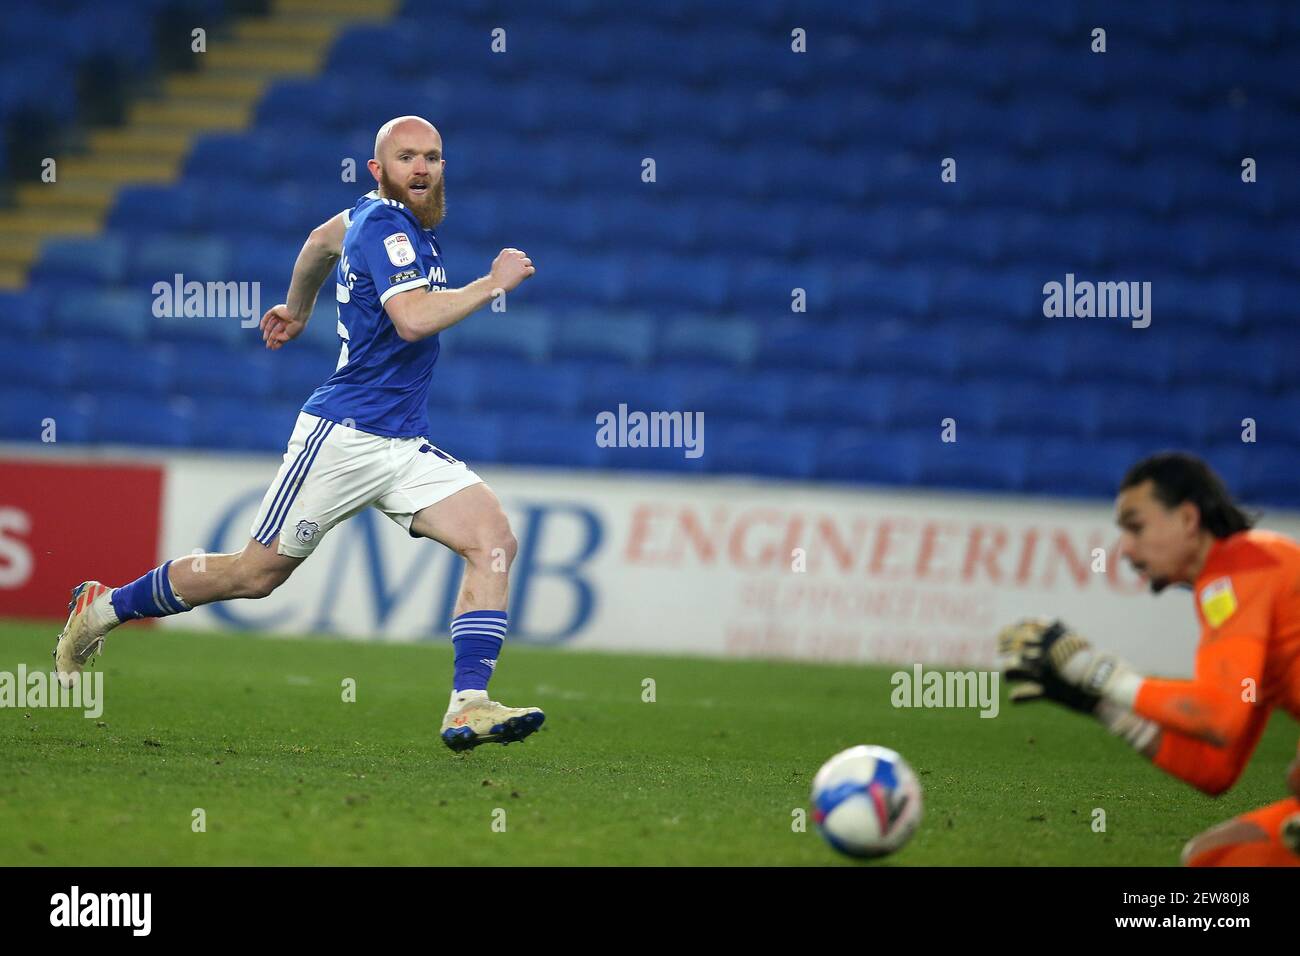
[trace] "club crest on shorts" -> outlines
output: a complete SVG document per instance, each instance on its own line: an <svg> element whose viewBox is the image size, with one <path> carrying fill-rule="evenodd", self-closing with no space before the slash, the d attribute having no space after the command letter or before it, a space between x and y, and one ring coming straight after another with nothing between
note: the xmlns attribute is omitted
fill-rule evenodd
<svg viewBox="0 0 1300 956"><path fill-rule="evenodd" d="M307 544L311 542L319 533L320 529L318 523L302 520L298 522L295 531L295 537L300 543Z"/></svg>

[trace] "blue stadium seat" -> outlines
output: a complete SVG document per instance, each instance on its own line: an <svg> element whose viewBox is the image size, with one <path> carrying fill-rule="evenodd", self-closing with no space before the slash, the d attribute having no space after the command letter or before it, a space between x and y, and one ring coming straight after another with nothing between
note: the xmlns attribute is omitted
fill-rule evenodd
<svg viewBox="0 0 1300 956"><path fill-rule="evenodd" d="M1255 420L1257 432L1266 419L1260 417L1266 414L1274 414L1275 404L1266 396L1262 396L1257 389L1211 384L1194 390L1203 404L1203 433L1205 442L1222 444L1240 442L1247 427L1247 420ZM1294 409L1298 400L1294 390L1290 395L1290 402Z"/></svg>
<svg viewBox="0 0 1300 956"><path fill-rule="evenodd" d="M757 351L759 335L757 325L745 319L713 319L705 315L686 315L671 319L661 329L657 349L657 360L665 364L725 367L742 367L750 364Z"/></svg>
<svg viewBox="0 0 1300 956"><path fill-rule="evenodd" d="M231 347L217 343L193 342L177 348L177 378L185 383L187 393L196 397L197 401L206 402L208 396L264 400L270 398L275 388L277 367L280 358L296 348L295 342L274 353L261 347ZM297 398L300 405L306 398L306 394L287 398Z"/></svg>
<svg viewBox="0 0 1300 956"><path fill-rule="evenodd" d="M958 384L932 380L909 378L893 404L892 425L913 429L923 434L928 431L937 437L946 427L950 418L958 441L968 434L987 434L993 431L997 420L998 410L994 391L980 384Z"/></svg>
<svg viewBox="0 0 1300 956"><path fill-rule="evenodd" d="M672 210L670 215L659 220L659 228L665 232L665 243L678 247L685 246L701 252L715 252L729 247L740 234L745 237L746 251L755 256L781 258L792 256L800 246L806 230L793 226L804 218L808 208L803 203L776 202L759 205L735 200L716 199L698 207L689 203Z"/></svg>
<svg viewBox="0 0 1300 956"><path fill-rule="evenodd" d="M287 447L297 419L301 403L271 400L264 397L233 393L219 397L207 396L195 401L193 431L195 444L210 448L257 451L269 453L283 453Z"/></svg>
<svg viewBox="0 0 1300 956"><path fill-rule="evenodd" d="M928 440L913 433L876 432L859 429L844 429L827 432L818 450L814 473L817 478L841 482L895 485L912 485L918 481L920 473L920 446Z"/></svg>
<svg viewBox="0 0 1300 956"><path fill-rule="evenodd" d="M146 346L114 339L79 339L74 345L72 355L72 380L79 389L93 390L97 393L115 393L108 401L115 401L121 393L157 398L170 392L183 371L178 367L182 358L172 346L150 344Z"/></svg>
<svg viewBox="0 0 1300 956"><path fill-rule="evenodd" d="M1009 253L1020 259L1042 258L1069 264L1080 272L1089 267L1094 267L1104 259L1107 224L1105 218L1093 215L1073 217L1067 220L1063 217L1050 217L1028 213L1021 213L1010 220L1006 228L1006 246Z"/></svg>
<svg viewBox="0 0 1300 956"><path fill-rule="evenodd" d="M1023 320L1041 319L1043 302L1042 283L1028 276L1015 272L976 271L968 269L953 269L935 283L933 307L937 313L951 315L993 316L1001 319L1012 318Z"/></svg>
<svg viewBox="0 0 1300 956"><path fill-rule="evenodd" d="M682 387L683 408L693 412L703 412L707 418L776 422L782 417L788 394L797 384L779 373L771 372L749 373L728 372L699 376L688 376Z"/></svg>
<svg viewBox="0 0 1300 956"><path fill-rule="evenodd" d="M303 241L284 240L256 234L235 243L229 262L230 278L240 282L257 282L272 284L288 281ZM334 302L335 279L332 273L326 279L318 299L327 302Z"/></svg>
<svg viewBox="0 0 1300 956"><path fill-rule="evenodd" d="M92 281L107 284L114 284L123 281L127 256L127 245L121 237L112 234L90 238L56 238L45 243L31 274L35 278L55 283L70 282L84 283Z"/></svg>
<svg viewBox="0 0 1300 956"><path fill-rule="evenodd" d="M1098 411L1099 432L1103 437L1119 439L1137 438L1155 444L1174 446L1190 446L1202 440L1206 434L1210 409L1203 393L1191 390L1132 385L1112 387L1102 390L1099 398Z"/></svg>
<svg viewBox="0 0 1300 956"><path fill-rule="evenodd" d="M1176 381L1197 384L1239 385L1267 392L1278 383L1279 356L1276 342L1263 340L1244 341L1239 337L1227 337L1193 336L1185 334L1180 336L1173 349L1172 376Z"/></svg>
<svg viewBox="0 0 1300 956"><path fill-rule="evenodd" d="M828 325L782 318L768 322L762 332L762 337L755 355L755 363L762 367L836 371L849 371L863 366L867 352L872 346L870 329L857 323L840 322Z"/></svg>
<svg viewBox="0 0 1300 956"><path fill-rule="evenodd" d="M1055 334L1047 329L1032 331L993 324L986 320L972 318L959 323L955 348L962 375L1001 379L1005 381L1058 382L1064 379L1072 347L1064 335Z"/></svg>
<svg viewBox="0 0 1300 956"><path fill-rule="evenodd" d="M185 163L185 174L197 181L220 179L241 179L251 181L266 181L274 176L279 158L267 140L249 137L241 133L214 133L198 137Z"/></svg>
<svg viewBox="0 0 1300 956"><path fill-rule="evenodd" d="M1253 279L1244 293L1246 310L1253 322L1262 326L1277 325L1294 326L1294 303L1300 299L1300 282L1289 279L1273 277Z"/></svg>
<svg viewBox="0 0 1300 956"><path fill-rule="evenodd" d="M53 310L53 327L58 333L70 336L85 334L101 336L114 336L126 339L143 340L152 322L153 301L150 296L143 293L123 291L88 291L74 290L57 295Z"/></svg>
<svg viewBox="0 0 1300 956"><path fill-rule="evenodd" d="M1035 384L1002 380L984 380L982 384L991 394L995 417L1000 432L1007 435L1023 435L1096 437L1100 429L1100 411L1104 389L1092 386L1087 387Z"/></svg>
<svg viewBox="0 0 1300 956"><path fill-rule="evenodd" d="M244 245L250 238L259 242L274 240L280 245L276 257L265 265L275 268L286 281L297 254L312 228L355 202L355 196L348 195L337 203L328 203L318 192L306 190L296 182L270 188L265 183L219 181L198 199L198 214L205 223L205 232L230 242L232 262L246 262L249 254ZM327 173L331 179L338 175L338 169L331 166ZM363 187L355 191L358 196L364 191Z"/></svg>
<svg viewBox="0 0 1300 956"><path fill-rule="evenodd" d="M499 457L501 461L542 465L591 468L600 467L607 457L605 449L598 446L596 441L597 427L593 421L588 421L525 413L511 415L506 421Z"/></svg>
<svg viewBox="0 0 1300 956"><path fill-rule="evenodd" d="M226 242L213 238L197 238L179 235L144 238L132 251L127 268L127 280L146 286L159 282L173 283L175 274L182 274L185 282L230 281L230 249Z"/></svg>
<svg viewBox="0 0 1300 956"><path fill-rule="evenodd" d="M0 386L0 439L28 443L46 443L50 441L72 445L89 442L91 436L90 421L94 400L88 396L72 396L52 392L45 388L34 388L11 385L7 379Z"/></svg>
<svg viewBox="0 0 1300 956"><path fill-rule="evenodd" d="M187 346L192 343L218 343L233 347L262 343L260 330L256 327L244 328L244 317L221 315L189 316L175 313L173 293L169 290L160 293L159 308L163 309L171 302L170 313L155 317L150 312L146 312L146 319L142 324L145 332L150 338ZM263 303L274 302L275 298L269 295L263 299ZM151 300L145 298L145 309L152 309Z"/></svg>
<svg viewBox="0 0 1300 956"><path fill-rule="evenodd" d="M1288 448L1260 445L1255 447L1249 447L1242 452L1242 473L1234 492L1246 502L1273 505L1291 508L1300 507L1300 483L1297 479L1295 447Z"/></svg>
<svg viewBox="0 0 1300 956"><path fill-rule="evenodd" d="M292 344L271 353L270 367L272 382L272 393L275 397L288 401L306 402L309 396L334 373L337 361L314 350L293 349Z"/></svg>
<svg viewBox="0 0 1300 956"><path fill-rule="evenodd" d="M1105 198L1107 203L1116 203L1127 209L1135 209L1160 216L1171 213L1177 202L1177 184L1168 174L1168 170L1157 161L1149 160L1144 163L1128 164L1102 161L1098 158L1086 163L1072 166L1072 177L1075 195L1084 198Z"/></svg>
<svg viewBox="0 0 1300 956"><path fill-rule="evenodd" d="M581 358L640 365L649 362L653 354L656 322L649 316L635 313L623 313L612 311L570 313L559 316L554 325L553 357L558 360Z"/></svg>
<svg viewBox="0 0 1300 956"><path fill-rule="evenodd" d="M804 308L812 313L835 307L831 297L839 291L833 284L833 274L819 264L808 264L797 273L791 273L780 260L744 260L740 261L730 280L731 287L729 291L719 286L712 287L707 294L694 295L694 309L720 310L724 301L731 302L738 312L790 310L795 302L796 289L803 289ZM697 275L693 281L712 281L722 284L725 280L725 266L715 262L714 267L719 272L711 278L707 275Z"/></svg>
<svg viewBox="0 0 1300 956"><path fill-rule="evenodd" d="M647 303L643 301L632 301L628 293L629 264L605 253L581 256L562 256L548 263L545 280L541 283L552 295L571 303L581 302L588 306L618 306L624 309L646 309Z"/></svg>
<svg viewBox="0 0 1300 956"><path fill-rule="evenodd" d="M347 97L351 85L328 75L320 78L300 79L283 79L276 82L265 92L257 106L257 120L260 126L282 126L290 124L303 124L318 128L332 128L346 124L349 120L347 113L351 105ZM211 151L220 150L221 145L204 147Z"/></svg>
<svg viewBox="0 0 1300 956"><path fill-rule="evenodd" d="M902 377L874 376L869 379L825 374L817 374L801 378L796 387L790 389L786 417L790 422L818 424L826 426L857 426L865 428L882 428L898 419L897 409L908 380Z"/></svg>
<svg viewBox="0 0 1300 956"><path fill-rule="evenodd" d="M854 274L850 283L845 286L836 286L835 301L842 308L870 308L874 306L891 313L913 316L926 315L936 307L936 284L932 275L919 269L903 268L877 271L870 274Z"/></svg>
<svg viewBox="0 0 1300 956"><path fill-rule="evenodd" d="M355 26L342 32L328 56L327 69L335 76L345 76L357 81L373 76L377 64L383 64L383 70L395 78L413 75L426 65L431 54L423 31L413 30L409 24L398 21L391 23Z"/></svg>
<svg viewBox="0 0 1300 956"><path fill-rule="evenodd" d="M1173 378L1172 360L1173 350L1171 334L1160 327L1136 329L1123 319L1081 319L1062 318L1049 320L1062 326L1061 341L1066 343L1065 356L1065 374L1068 380L1081 383L1105 382L1166 384ZM1179 335L1197 334L1189 329Z"/></svg>
<svg viewBox="0 0 1300 956"><path fill-rule="evenodd" d="M730 289L729 270L723 262L715 259L685 258L663 255L646 255L628 274L625 294L636 307L696 309L703 311L717 311L727 303ZM785 293L788 298L788 286Z"/></svg>
<svg viewBox="0 0 1300 956"><path fill-rule="evenodd" d="M191 445L195 439L194 425L195 403L188 398L146 398L134 396L119 396L112 401L95 403L91 413L91 441L97 444L126 445L146 445L166 447L183 447Z"/></svg>
<svg viewBox="0 0 1300 956"><path fill-rule="evenodd" d="M1152 449L1150 445L1134 440L1082 440L1057 437L1035 442L1028 455L1025 488L1028 492L1066 496L1111 497L1117 493L1121 480L1129 468Z"/></svg>
<svg viewBox="0 0 1300 956"><path fill-rule="evenodd" d="M108 217L108 226L116 230L145 231L156 230L173 234L195 228L197 212L196 199L200 194L198 190L182 186L133 186L122 189Z"/></svg>
<svg viewBox="0 0 1300 956"><path fill-rule="evenodd" d="M532 415L542 414L559 417L570 416L579 403L581 374L576 367L568 364L535 365L518 362L501 362L488 369L480 382L477 394L477 407L490 411L511 412Z"/></svg>
<svg viewBox="0 0 1300 956"><path fill-rule="evenodd" d="M74 384L76 344L69 341L55 341L44 339L26 343L20 348L0 348L0 385L11 386L26 386L45 389L52 393L63 393Z"/></svg>
<svg viewBox="0 0 1300 956"><path fill-rule="evenodd" d="M709 242L701 236L700 216L692 203L671 203L662 197L633 196L602 206L605 236L616 236L619 242L648 248L675 249L708 248ZM737 218L727 218L728 227L737 229ZM561 221L567 213L560 211L553 221ZM742 215L736 210L732 210L735 217ZM738 204L748 211L748 205Z"/></svg>
<svg viewBox="0 0 1300 956"><path fill-rule="evenodd" d="M597 369L580 381L579 415L594 414L601 411L616 412L620 404L626 405L628 410L650 411L655 410L685 410L686 378L685 374L666 370L647 371L616 368Z"/></svg>
<svg viewBox="0 0 1300 956"><path fill-rule="evenodd" d="M434 408L430 413L430 441L446 452L474 467L475 462L495 462L501 460L504 438L504 420L502 416L478 412L468 413Z"/></svg>
<svg viewBox="0 0 1300 956"><path fill-rule="evenodd" d="M1285 391L1292 402L1300 402L1295 383L1300 382L1300 329L1294 329L1289 334L1278 333L1278 352L1277 359L1279 380L1283 382Z"/></svg>
<svg viewBox="0 0 1300 956"><path fill-rule="evenodd" d="M1081 198L1086 199L1107 180L1100 175L1090 182L1078 175L1078 167L1040 161L1037 166L1017 161L1006 156L990 155L977 152L958 165L958 184L964 175L969 183L973 179L972 195L983 202L999 203L1011 208L1065 210Z"/></svg>
<svg viewBox="0 0 1300 956"><path fill-rule="evenodd" d="M490 388L496 376L507 374L501 370L502 361L494 359L481 359L471 356L459 356L451 360L442 360L441 355L432 375L430 383L429 414L431 418L447 410L467 410L476 407L480 390Z"/></svg>
<svg viewBox="0 0 1300 956"><path fill-rule="evenodd" d="M880 373L915 372L924 375L952 376L958 367L957 332L943 326L932 327L921 331L911 331L912 324L893 321L878 323L859 360L859 366Z"/></svg>
<svg viewBox="0 0 1300 956"><path fill-rule="evenodd" d="M1027 462L1032 446L1029 440L1009 438L994 438L959 432L956 442L942 442L937 431L931 439L919 441L917 451L918 483L925 484L983 490L1017 491L1023 489L1026 481Z"/></svg>
<svg viewBox="0 0 1300 956"><path fill-rule="evenodd" d="M498 313L488 308L440 334L440 344L449 356L466 354L507 356L536 361L545 360L549 354L553 320L548 312L524 306L514 307L507 296L507 310Z"/></svg>
<svg viewBox="0 0 1300 956"><path fill-rule="evenodd" d="M39 288L32 287L24 290L0 290L0 324L10 338L36 338L44 331L48 324L47 319L50 297L46 292Z"/></svg>
<svg viewBox="0 0 1300 956"><path fill-rule="evenodd" d="M723 426L710 431L707 427L702 457L708 470L712 472L740 474L754 474L783 478L808 479L814 474L821 434L814 428L785 428L775 431L765 426L742 424Z"/></svg>
<svg viewBox="0 0 1300 956"><path fill-rule="evenodd" d="M695 456L692 448L672 446L648 447L612 447L599 449L598 463L600 467L629 472L667 472L699 475L706 470L710 442L714 433L706 421L703 433L703 453ZM681 440L685 442L685 420L683 419ZM698 442L697 433L692 432L692 442ZM702 447L696 443L695 448Z"/></svg>

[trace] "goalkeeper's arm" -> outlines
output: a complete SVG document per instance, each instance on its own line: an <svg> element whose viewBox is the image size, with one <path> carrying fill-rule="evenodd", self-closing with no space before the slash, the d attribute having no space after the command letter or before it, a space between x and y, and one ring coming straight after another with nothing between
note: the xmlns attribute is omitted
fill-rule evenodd
<svg viewBox="0 0 1300 956"><path fill-rule="evenodd" d="M1159 767L1212 795L1223 792L1238 778L1258 739L1267 715L1239 690L1235 695L1230 688L1243 686L1243 676L1259 672L1262 652L1256 642L1226 641L1212 645L1198 657L1198 673L1216 675L1214 680L1172 681L1146 678L1117 656L1099 652L1060 622L1024 621L1003 631L999 638L1000 651L1008 658L1007 677L1024 682L1012 691L1013 702L1047 698L1097 717L1113 733L1120 736Z"/></svg>
<svg viewBox="0 0 1300 956"><path fill-rule="evenodd" d="M1094 714L1112 733L1124 739L1140 754L1161 769L1212 796L1217 796L1231 787L1243 771L1258 738L1258 733L1248 734L1227 747L1221 747L1167 728L1106 699L1101 699Z"/></svg>
<svg viewBox="0 0 1300 956"><path fill-rule="evenodd" d="M1210 795L1217 796L1231 787L1241 774L1258 738L1258 732L1248 733L1225 748L1166 727L1107 697L1099 697L1091 713L1113 734L1123 739L1141 755L1159 768Z"/></svg>

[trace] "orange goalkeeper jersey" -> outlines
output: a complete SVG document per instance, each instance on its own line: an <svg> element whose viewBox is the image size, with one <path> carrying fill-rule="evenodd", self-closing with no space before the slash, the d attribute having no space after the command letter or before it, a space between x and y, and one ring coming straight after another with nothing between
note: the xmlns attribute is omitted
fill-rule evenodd
<svg viewBox="0 0 1300 956"><path fill-rule="evenodd" d="M1139 688L1133 710L1165 728L1154 764L1209 793L1218 794L1229 788L1244 768L1274 708L1281 708L1300 721L1300 544L1282 535L1251 529L1215 541L1193 589L1201 631L1193 680L1145 679Z"/></svg>

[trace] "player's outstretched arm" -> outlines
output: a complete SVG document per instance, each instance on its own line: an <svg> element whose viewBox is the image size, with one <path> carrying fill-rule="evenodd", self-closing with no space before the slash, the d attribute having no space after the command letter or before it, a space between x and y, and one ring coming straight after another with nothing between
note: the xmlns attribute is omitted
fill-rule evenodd
<svg viewBox="0 0 1300 956"><path fill-rule="evenodd" d="M1008 679L1015 683L1010 698L1016 703L1047 698L1091 714L1157 766L1213 796L1226 791L1240 775L1263 730L1267 714L1252 705L1250 698L1242 694L1243 676L1261 672L1260 642L1235 640L1212 644L1198 659L1198 672L1217 676L1191 681L1170 681L1145 677L1114 655L1099 652L1060 621L1026 620L1005 629L999 636L999 650Z"/></svg>
<svg viewBox="0 0 1300 956"><path fill-rule="evenodd" d="M391 296L385 304L385 309L398 334L404 341L415 342L445 330L490 302L495 295L512 291L535 272L531 259L519 249L508 248L502 250L493 262L490 273L461 288L437 291L435 295L423 289L413 289Z"/></svg>
<svg viewBox="0 0 1300 956"><path fill-rule="evenodd" d="M1092 713L1096 700L1105 700L1167 728L1219 747L1229 747L1244 734L1252 719L1254 696L1243 691L1256 685L1263 669L1264 641L1223 637L1198 655L1197 680L1168 680L1145 677L1116 655L1099 651L1060 622L1032 619L1008 627L999 636L999 648L1009 680L1030 682L1041 695ZM1033 699L1019 689L1013 690L1012 700ZM1082 707L1070 696L1084 694Z"/></svg>
<svg viewBox="0 0 1300 956"><path fill-rule="evenodd" d="M1081 655L1090 661L1093 656L1090 644L1061 621L1042 619L1026 619L1006 628L998 635L998 651L1006 677L1012 682L1010 700L1017 704L1049 700L1095 717L1112 733L1122 738L1147 759L1154 759L1161 742L1161 729L1159 725L1132 712L1131 707L1106 698L1100 688L1083 679L1077 667L1070 668L1074 673L1069 677L1062 671L1071 661L1077 664ZM1117 661L1119 667L1109 666L1110 673L1127 666Z"/></svg>
<svg viewBox="0 0 1300 956"><path fill-rule="evenodd" d="M286 302L272 307L262 318L261 329L266 347L274 350L301 334L314 308L319 291L341 254L343 238L346 230L343 212L312 230L295 263Z"/></svg>
<svg viewBox="0 0 1300 956"><path fill-rule="evenodd" d="M1243 735L1226 747L1221 747L1168 728L1162 728L1156 742L1154 754L1149 755L1154 765L1211 796L1218 796L1232 787L1244 770L1264 728L1265 720L1256 719Z"/></svg>

